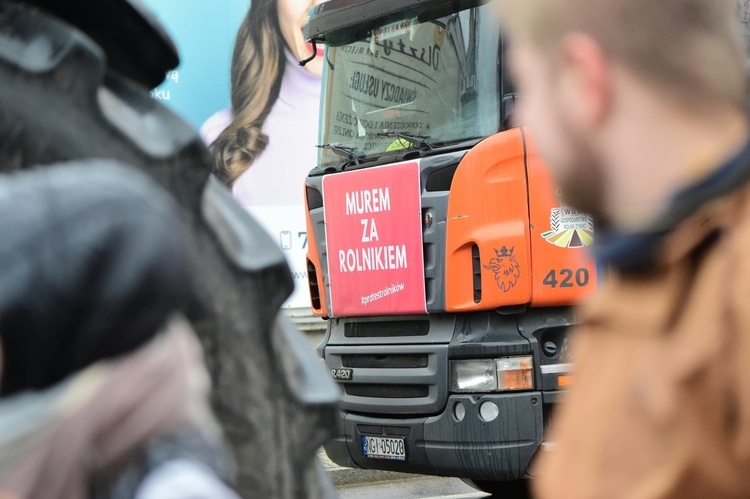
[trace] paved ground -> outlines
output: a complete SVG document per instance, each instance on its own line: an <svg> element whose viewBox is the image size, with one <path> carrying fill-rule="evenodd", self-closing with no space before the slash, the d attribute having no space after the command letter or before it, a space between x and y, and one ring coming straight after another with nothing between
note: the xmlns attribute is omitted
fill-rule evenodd
<svg viewBox="0 0 750 499"><path fill-rule="evenodd" d="M319 453L319 457L325 469L332 475L336 487L373 482L396 481L407 480L425 476L421 475L417 475L375 470L366 470L340 467L330 460L322 449Z"/></svg>
<svg viewBox="0 0 750 499"><path fill-rule="evenodd" d="M457 479L449 478L417 476L417 478L409 480L348 485L338 487L339 499L381 499L385 498L412 499L476 499L492 497L490 495L475 490Z"/></svg>

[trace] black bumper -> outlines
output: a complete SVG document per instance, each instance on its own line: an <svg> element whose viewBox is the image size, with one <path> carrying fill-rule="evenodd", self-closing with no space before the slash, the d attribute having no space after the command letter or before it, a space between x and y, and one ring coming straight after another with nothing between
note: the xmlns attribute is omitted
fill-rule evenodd
<svg viewBox="0 0 750 499"><path fill-rule="evenodd" d="M413 418L370 417L351 413L342 413L337 437L327 443L324 448L331 459L342 466L498 481L519 479L524 475L543 439L545 425L543 407L546 395L547 403L554 402L555 393L525 392L514 394L450 395L444 413L436 416ZM362 453L362 435L375 436L404 437L406 446L406 461L395 461L365 458ZM480 405L487 402L494 403L498 409L498 416L490 422L480 416ZM465 407L465 417L459 422L454 412L458 403Z"/></svg>

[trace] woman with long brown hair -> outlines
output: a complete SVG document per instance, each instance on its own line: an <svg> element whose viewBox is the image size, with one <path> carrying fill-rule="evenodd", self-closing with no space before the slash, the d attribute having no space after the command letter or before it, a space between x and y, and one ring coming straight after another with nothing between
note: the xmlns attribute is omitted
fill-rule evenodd
<svg viewBox="0 0 750 499"><path fill-rule="evenodd" d="M244 205L280 205L301 203L301 186L305 175L315 164L322 57L318 57L303 68L297 62L312 55L312 48L303 41L301 29L307 12L320 0L252 0L250 8L239 29L233 53L231 72L231 109L220 111L210 118L201 129L202 135L214 153L217 176L230 185L237 200Z"/></svg>
<svg viewBox="0 0 750 499"><path fill-rule="evenodd" d="M303 187L305 176L316 164L318 136L318 119L323 58L321 54L302 68L298 62L312 55L312 47L306 44L302 35L302 28L308 11L322 0L252 0L250 8L237 34L231 68L231 109L220 110L201 127L201 135L214 153L216 175L231 187L234 198L255 216L284 251L295 280L295 292L284 306L300 310L296 314L311 315L306 273L306 228Z"/></svg>

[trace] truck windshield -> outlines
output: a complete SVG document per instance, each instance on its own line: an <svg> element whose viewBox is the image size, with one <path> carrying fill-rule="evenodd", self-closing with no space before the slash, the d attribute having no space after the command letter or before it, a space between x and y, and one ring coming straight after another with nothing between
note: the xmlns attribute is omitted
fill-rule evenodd
<svg viewBox="0 0 750 499"><path fill-rule="evenodd" d="M488 136L499 131L502 124L502 98L504 94L502 75L502 40L490 6L484 6L432 21L405 20L377 27L360 41L339 47L329 47L326 52L327 69L324 73L319 166L331 166L355 159L360 160L394 154L410 149L434 148ZM347 154L340 153L343 147Z"/></svg>

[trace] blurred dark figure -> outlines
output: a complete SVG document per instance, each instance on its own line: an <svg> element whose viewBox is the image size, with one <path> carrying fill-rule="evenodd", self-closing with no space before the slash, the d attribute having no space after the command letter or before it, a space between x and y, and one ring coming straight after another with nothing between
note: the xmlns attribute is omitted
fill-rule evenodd
<svg viewBox="0 0 750 499"><path fill-rule="evenodd" d="M252 217L232 199L231 193L210 177L212 157L196 132L170 110L150 97L150 91L179 63L174 45L142 3L135 0L14 0L0 0L0 173L29 168L56 168L58 163L87 158L109 158L131 165L158 183L176 200L179 224L188 239L184 246L188 266L185 315L201 342L212 381L211 403L237 461L236 488L243 497L322 498L335 497L335 486L315 456L322 443L333 434L338 389L313 352L308 341L278 310L293 290L293 280L281 250Z"/></svg>
<svg viewBox="0 0 750 499"><path fill-rule="evenodd" d="M0 370L0 492L19 498L70 499L86 497L119 498L237 498L222 482L231 478L228 460L222 449L220 432L208 405L209 384L199 345L189 324L176 312L184 303L188 281L185 241L175 205L162 190L136 171L102 161L89 161L0 178Z"/></svg>
<svg viewBox="0 0 750 499"><path fill-rule="evenodd" d="M599 264L609 271L596 297L581 308L579 325L573 336L574 384L554 416L550 437L555 449L542 454L536 464L536 490L541 498L750 498L750 306L750 126L747 113L746 47L743 38L744 5L734 0L501 0L501 11L512 38L512 68L520 90L518 112L530 128L556 179L564 202L594 215L598 231L594 250Z"/></svg>

